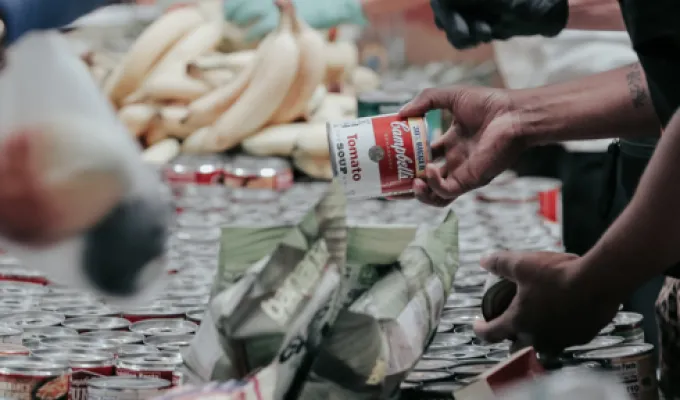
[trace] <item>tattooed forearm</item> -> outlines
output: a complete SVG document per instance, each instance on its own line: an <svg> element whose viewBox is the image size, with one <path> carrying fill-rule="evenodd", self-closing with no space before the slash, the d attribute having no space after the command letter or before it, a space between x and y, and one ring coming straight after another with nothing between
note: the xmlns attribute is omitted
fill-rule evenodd
<svg viewBox="0 0 680 400"><path fill-rule="evenodd" d="M634 108L642 108L649 103L650 99L647 90L647 86L644 74L640 64L634 64L629 67L630 69L626 76L631 99Z"/></svg>

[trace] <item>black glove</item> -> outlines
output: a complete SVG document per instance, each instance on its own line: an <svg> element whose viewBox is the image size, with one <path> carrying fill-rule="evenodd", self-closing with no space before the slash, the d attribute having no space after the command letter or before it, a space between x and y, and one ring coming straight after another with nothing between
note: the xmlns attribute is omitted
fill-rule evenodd
<svg viewBox="0 0 680 400"><path fill-rule="evenodd" d="M435 17L435 22L438 27L446 32L449 42L458 49L473 47L481 43L485 43L495 40L504 40L516 36L523 36L540 35L548 37L556 36L565 28L568 18L568 0L430 0Z"/></svg>

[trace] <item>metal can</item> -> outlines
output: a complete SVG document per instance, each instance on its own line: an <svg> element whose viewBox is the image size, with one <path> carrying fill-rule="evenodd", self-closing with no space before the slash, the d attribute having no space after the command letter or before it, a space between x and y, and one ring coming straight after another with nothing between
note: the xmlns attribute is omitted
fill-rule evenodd
<svg viewBox="0 0 680 400"><path fill-rule="evenodd" d="M7 294L40 296L48 292L48 289L43 285L34 283L24 282L0 281L0 294Z"/></svg>
<svg viewBox="0 0 680 400"><path fill-rule="evenodd" d="M9 268L0 268L0 281L23 282L27 283L31 283L41 285L47 285L49 281L46 276L38 271L26 268L19 266Z"/></svg>
<svg viewBox="0 0 680 400"><path fill-rule="evenodd" d="M182 319L163 319L161 320L150 320L140 321L130 325L130 331L148 336L155 336L178 335L194 333L198 329L197 325L189 321Z"/></svg>
<svg viewBox="0 0 680 400"><path fill-rule="evenodd" d="M613 323L615 327L614 331L612 335L624 337L626 344L641 344L645 342L644 331L642 325L643 321L643 317L641 314L630 312L618 312L614 318Z"/></svg>
<svg viewBox="0 0 680 400"><path fill-rule="evenodd" d="M523 190L526 190L535 193L539 206L539 214L548 220L557 223L561 223L562 219L562 183L560 180L542 177L530 177L524 176L514 180L511 184Z"/></svg>
<svg viewBox="0 0 680 400"><path fill-rule="evenodd" d="M117 350L117 355L119 358L128 357L137 357L144 356L152 354L156 354L160 351L156 347L148 345L136 344L126 344L118 347Z"/></svg>
<svg viewBox="0 0 680 400"><path fill-rule="evenodd" d="M17 327L7 326L0 326L0 343L18 344L22 344L22 338L23 330Z"/></svg>
<svg viewBox="0 0 680 400"><path fill-rule="evenodd" d="M90 337L115 342L121 345L130 344L142 344L144 337L141 333L132 332L116 331L100 330L102 331L93 331L84 333L80 336L85 337Z"/></svg>
<svg viewBox="0 0 680 400"><path fill-rule="evenodd" d="M109 308L103 305L87 305L83 306L78 306L74 307L70 306L61 307L56 309L55 312L65 315L67 319L71 318L90 317L106 317L119 315L120 313Z"/></svg>
<svg viewBox="0 0 680 400"><path fill-rule="evenodd" d="M60 349L50 348L33 350L32 355L38 358L65 363L68 363L71 368L69 397L69 400L87 400L87 382L91 379L108 376L114 376L115 370L114 354L110 353L98 351L75 349Z"/></svg>
<svg viewBox="0 0 680 400"><path fill-rule="evenodd" d="M484 347L471 345L465 345L454 348L450 348L428 351L423 357L423 359L442 359L458 361L462 360L466 360L484 358L490 353L489 349Z"/></svg>
<svg viewBox="0 0 680 400"><path fill-rule="evenodd" d="M121 376L146 377L158 377L170 381L173 387L182 385L182 374L178 369L181 364L176 358L170 357L164 357L156 354L146 355L147 356L119 358L116 367L116 375Z"/></svg>
<svg viewBox="0 0 680 400"><path fill-rule="evenodd" d="M115 341L83 336L77 336L75 337L56 337L41 339L39 343L41 348L79 349L86 349L114 353L119 345Z"/></svg>
<svg viewBox="0 0 680 400"><path fill-rule="evenodd" d="M637 400L658 400L658 395L656 369L653 356L653 351L654 347L650 344L630 344L592 351L577 355L576 357L588 361L596 361L600 363L605 370L609 370L615 372L626 388L629 394Z"/></svg>
<svg viewBox="0 0 680 400"><path fill-rule="evenodd" d="M180 196L184 194L186 186L197 184L219 184L223 177L223 165L224 161L218 156L214 155L205 156L193 155L182 155L172 161L163 172L164 178L175 195Z"/></svg>
<svg viewBox="0 0 680 400"><path fill-rule="evenodd" d="M471 337L468 335L452 333L444 333L435 335L429 347L430 350L436 350L448 348L453 348L470 343Z"/></svg>
<svg viewBox="0 0 680 400"><path fill-rule="evenodd" d="M60 314L36 311L28 311L14 314L0 318L0 323L11 326L18 327L24 329L29 328L48 327L60 325L65 320L64 316Z"/></svg>
<svg viewBox="0 0 680 400"><path fill-rule="evenodd" d="M160 350L172 350L177 351L190 346L192 339L193 341L194 334L183 334L179 335L172 335L150 336L145 339L144 343L148 345L154 346Z"/></svg>
<svg viewBox="0 0 680 400"><path fill-rule="evenodd" d="M119 376L114 377L98 378L89 380L87 384L87 396L88 400L144 400L154 398L164 393L171 385L170 381L162 379L150 377L134 378Z"/></svg>
<svg viewBox="0 0 680 400"><path fill-rule="evenodd" d="M448 372L444 371L428 370L414 370L407 375L405 381L407 382L416 383L429 382L443 380L452 379L452 374Z"/></svg>
<svg viewBox="0 0 680 400"><path fill-rule="evenodd" d="M460 378L473 378L481 375L497 365L498 363L494 361L486 359L478 360L463 361L454 366L450 371L455 375Z"/></svg>
<svg viewBox="0 0 680 400"><path fill-rule="evenodd" d="M57 326L51 326L47 327L28 327L23 329L22 340L42 339L50 337L73 337L78 336L78 332L73 329Z"/></svg>
<svg viewBox="0 0 680 400"><path fill-rule="evenodd" d="M74 318L66 320L61 324L65 327L77 330L79 333L83 333L102 330L126 330L130 325L129 321L123 318L115 317L83 317L79 318Z"/></svg>
<svg viewBox="0 0 680 400"><path fill-rule="evenodd" d="M28 356L30 353L30 349L27 347L19 344L7 343L2 343L0 346L0 357L2 358L12 356Z"/></svg>
<svg viewBox="0 0 680 400"><path fill-rule="evenodd" d="M122 313L123 318L127 320L131 323L152 319L165 319L184 318L184 311L164 307L152 306L148 307L141 307L125 310Z"/></svg>
<svg viewBox="0 0 680 400"><path fill-rule="evenodd" d="M483 319L482 312L479 308L468 308L466 309L460 309L448 310L442 313L441 321L452 324L455 326L464 325L471 325L478 321Z"/></svg>
<svg viewBox="0 0 680 400"><path fill-rule="evenodd" d="M439 371L447 370L456 365L457 361L449 359L426 359L424 358L418 361L414 367L414 371L432 371L441 370Z"/></svg>
<svg viewBox="0 0 680 400"><path fill-rule="evenodd" d="M204 314L205 314L205 310L195 310L186 313L186 319L198 325L200 325L201 322Z"/></svg>
<svg viewBox="0 0 680 400"><path fill-rule="evenodd" d="M67 364L24 356L22 357L10 357L0 358L0 397L11 399L67 399L70 388L69 379L70 368Z"/></svg>
<svg viewBox="0 0 680 400"><path fill-rule="evenodd" d="M263 189L274 191L281 191L289 189L293 184L293 172L290 163L285 159L274 157L265 157L237 156L231 162L226 164L224 168L224 185L234 188Z"/></svg>
<svg viewBox="0 0 680 400"><path fill-rule="evenodd" d="M574 346L569 347L564 350L565 353L570 354L581 353L603 349L620 345L624 343L625 339L619 336L608 336L600 335L602 336L597 336L587 344Z"/></svg>
<svg viewBox="0 0 680 400"><path fill-rule="evenodd" d="M424 174L426 164L432 159L429 145L427 123L423 117L403 119L394 114L362 118L355 120L327 124L327 132L330 146L331 164L335 178L342 183L348 196L369 198L411 193L414 179Z"/></svg>

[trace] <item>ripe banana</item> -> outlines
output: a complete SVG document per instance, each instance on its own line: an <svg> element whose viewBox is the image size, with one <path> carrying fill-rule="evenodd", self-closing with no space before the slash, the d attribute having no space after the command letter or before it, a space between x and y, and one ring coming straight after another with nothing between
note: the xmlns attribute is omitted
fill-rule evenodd
<svg viewBox="0 0 680 400"><path fill-rule="evenodd" d="M326 42L323 36L318 32L307 25L304 20L300 19L294 13L293 18L293 32L296 37L300 52L300 59L296 78L290 90L280 106L274 114L270 123L277 124L292 122L306 114L308 104L319 84L323 82L326 71L325 51L326 47Z"/></svg>
<svg viewBox="0 0 680 400"><path fill-rule="evenodd" d="M333 178L333 174L330 159L324 158L315 158L306 156L302 153L296 152L293 155L293 163L296 168L313 178L329 180Z"/></svg>
<svg viewBox="0 0 680 400"><path fill-rule="evenodd" d="M182 144L182 152L187 153L200 154L217 152L219 147L217 142L217 138L211 126L206 126L195 131L186 138Z"/></svg>
<svg viewBox="0 0 680 400"><path fill-rule="evenodd" d="M147 78L132 96L134 98L146 98L151 97L154 90L159 87L165 87L169 74L175 77L186 76L186 65L192 60L214 49L219 39L221 28L217 23L205 23L195 29L181 40L170 50L163 57L149 74ZM206 92L210 89L206 88L204 92L193 98L195 99Z"/></svg>
<svg viewBox="0 0 680 400"><path fill-rule="evenodd" d="M315 123L307 123L302 127L299 130L294 146L296 153L312 158L330 158L329 145L326 127L326 123L320 122Z"/></svg>
<svg viewBox="0 0 680 400"><path fill-rule="evenodd" d="M119 118L134 137L138 137L148 130L154 119L158 114L157 110L154 106L147 104L133 104L122 107L118 114Z"/></svg>
<svg viewBox="0 0 680 400"><path fill-rule="evenodd" d="M263 55L255 67L253 76L247 88L239 98L225 113L220 116L213 126L214 133L218 136L217 140L218 150L226 150L238 145L241 141L264 126L270 119L284 100L296 77L299 63L300 50L292 31L294 12L290 1L286 2L282 1L276 4L281 9L281 14L278 27L271 35L271 41L265 40L264 45L257 51Z"/></svg>
<svg viewBox="0 0 680 400"><path fill-rule="evenodd" d="M157 143L145 150L142 154L142 159L146 162L153 165L161 166L167 163L180 154L180 145L178 140L172 138L168 138Z"/></svg>
<svg viewBox="0 0 680 400"><path fill-rule="evenodd" d="M326 56L327 68L325 82L329 85L333 86L342 85L345 81L359 64L359 55L358 50L355 44L348 41L329 42L326 47Z"/></svg>
<svg viewBox="0 0 680 400"><path fill-rule="evenodd" d="M299 133L306 128L307 123L295 123L291 124L274 125L267 127L258 133L244 140L241 144L244 150L250 154L260 156L282 156L286 157L291 155L294 149Z"/></svg>
<svg viewBox="0 0 680 400"><path fill-rule="evenodd" d="M116 67L105 83L104 90L106 94L115 105L121 100L126 97L136 89L158 61L171 47L187 34L204 22L200 13L194 7L183 7L164 14L143 32L141 36L137 39L123 59Z"/></svg>
<svg viewBox="0 0 680 400"><path fill-rule="evenodd" d="M188 109L182 106L172 105L164 107L160 110L160 124L167 135L173 137L183 139L193 132L189 127L181 122L188 116Z"/></svg>
<svg viewBox="0 0 680 400"><path fill-rule="evenodd" d="M184 74L175 74L168 72L156 76L144 84L143 89L134 93L123 101L127 104L142 101L156 101L160 102L175 101L187 103L197 99L206 94L211 90L211 86L207 83L201 80L195 79Z"/></svg>
<svg viewBox="0 0 680 400"><path fill-rule="evenodd" d="M321 105L311 117L309 122L327 122L336 120L351 119L356 118L358 112L357 108L356 97L347 95L335 93L328 93L325 97Z"/></svg>
<svg viewBox="0 0 680 400"><path fill-rule="evenodd" d="M319 85L315 90L315 91L310 99L308 104L306 113L308 118L316 112L320 107L323 103L326 96L328 92L325 85Z"/></svg>
<svg viewBox="0 0 680 400"><path fill-rule="evenodd" d="M220 69L202 70L191 64L189 64L187 68L187 73L189 77L203 81L213 88L215 88L223 86L234 80L236 73L233 72L227 69Z"/></svg>
<svg viewBox="0 0 680 400"><path fill-rule="evenodd" d="M189 68L195 68L203 71L217 69L228 69L236 72L242 70L253 63L255 61L256 53L254 50L246 50L242 51L229 53L216 53L203 56L189 63Z"/></svg>

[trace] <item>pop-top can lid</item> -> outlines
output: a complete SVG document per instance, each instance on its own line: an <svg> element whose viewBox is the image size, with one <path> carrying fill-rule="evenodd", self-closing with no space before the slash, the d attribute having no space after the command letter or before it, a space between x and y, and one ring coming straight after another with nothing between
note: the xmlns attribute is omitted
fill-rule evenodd
<svg viewBox="0 0 680 400"><path fill-rule="evenodd" d="M591 342L582 345L572 346L565 349L565 352L569 353L584 352L592 351L614 346L622 344L625 340L625 338L617 336L596 336Z"/></svg>
<svg viewBox="0 0 680 400"><path fill-rule="evenodd" d="M419 371L415 370L408 374L405 381L409 382L418 383L432 381L447 379L452 377L451 373L444 371Z"/></svg>
<svg viewBox="0 0 680 400"><path fill-rule="evenodd" d="M480 375L484 373L498 364L496 361L485 359L481 360L473 360L459 363L450 370L454 375L461 377L474 377Z"/></svg>
<svg viewBox="0 0 680 400"><path fill-rule="evenodd" d="M603 361L640 355L653 352L654 346L651 344L644 343L646 344L636 344L622 345L589 351L581 354L577 354L575 357L580 359L598 361Z"/></svg>
<svg viewBox="0 0 680 400"><path fill-rule="evenodd" d="M618 312L614 318L613 322L617 330L629 328L636 327L642 324L643 318L642 314L631 312Z"/></svg>
<svg viewBox="0 0 680 400"><path fill-rule="evenodd" d="M94 378L87 381L87 386L92 388L116 391L126 391L145 390L164 389L171 386L171 382L163 379L146 377L141 378L133 377L118 376L114 377L110 377Z"/></svg>
<svg viewBox="0 0 680 400"><path fill-rule="evenodd" d="M60 376L68 373L70 369L68 363L54 361L28 356L19 356L15 357L4 357L0 358L0 372L3 372L7 374L26 374L32 376Z"/></svg>
<svg viewBox="0 0 680 400"><path fill-rule="evenodd" d="M456 365L456 361L452 360L438 359L422 359L418 361L414 367L414 371L427 371L444 370L452 367Z"/></svg>

